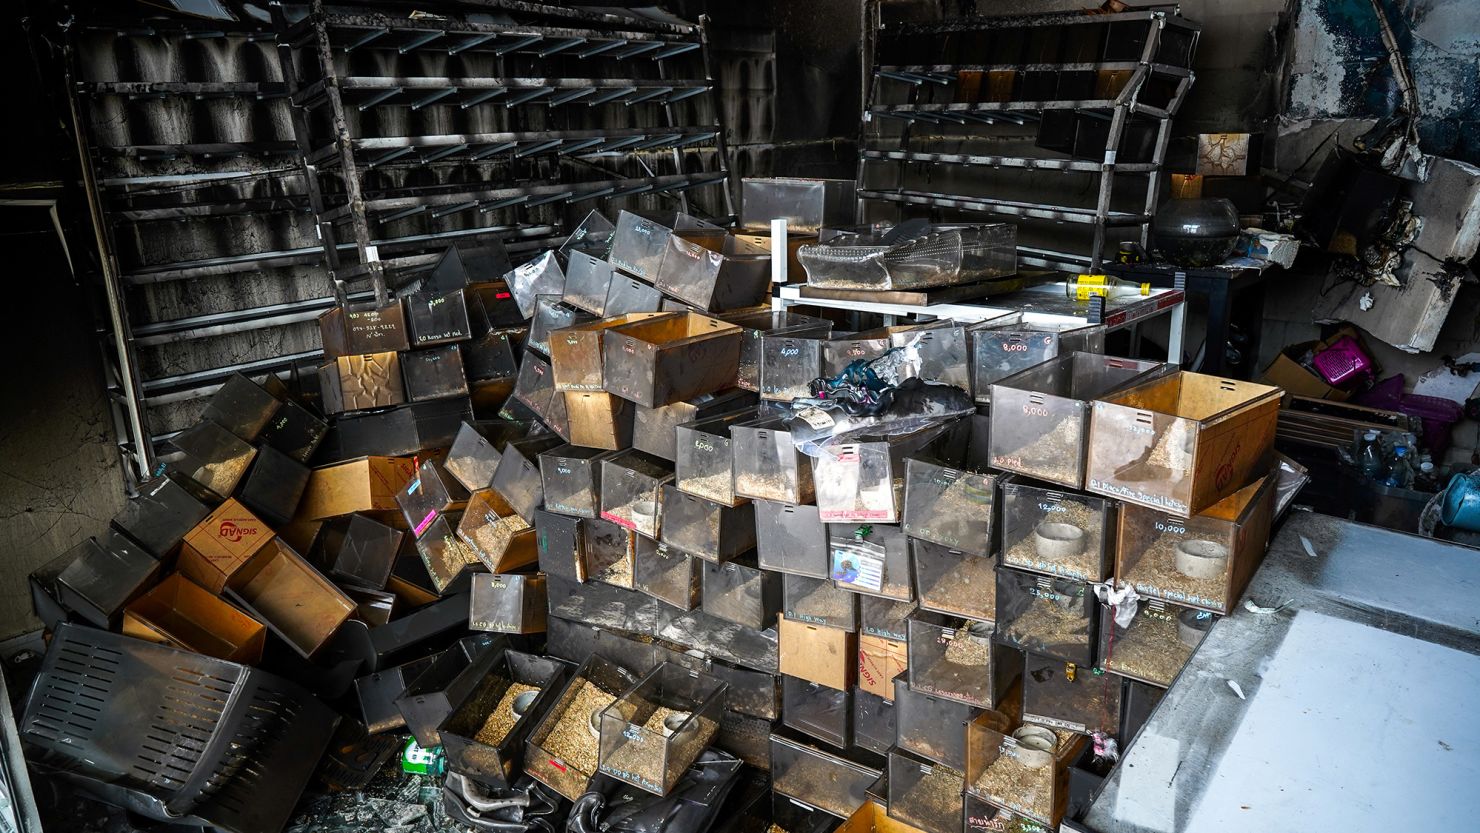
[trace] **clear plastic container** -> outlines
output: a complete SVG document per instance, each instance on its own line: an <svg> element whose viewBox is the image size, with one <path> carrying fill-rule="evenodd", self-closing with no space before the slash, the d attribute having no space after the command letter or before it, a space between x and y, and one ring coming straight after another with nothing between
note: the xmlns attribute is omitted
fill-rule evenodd
<svg viewBox="0 0 1480 833"><path fill-rule="evenodd" d="M782 676L783 707L781 716L784 725L836 747L845 748L851 744L852 691L835 689L795 677Z"/></svg>
<svg viewBox="0 0 1480 833"><path fill-rule="evenodd" d="M635 590L635 564L638 545L638 536L634 531L618 524L599 519L582 519L581 554L585 580L608 584L628 590Z"/></svg>
<svg viewBox="0 0 1480 833"><path fill-rule="evenodd" d="M855 592L909 603L914 598L908 539L898 526L882 524L859 526L852 524L828 524L829 546L831 553L830 577L840 586ZM857 534L861 528L868 531L862 540L866 544L877 546L869 548L876 558L882 557L882 569L877 588L870 585L868 571L860 564L851 565L858 571L856 576L850 575L846 556L839 557L840 546L847 548L857 543ZM882 547L882 554L877 553L877 547Z"/></svg>
<svg viewBox="0 0 1480 833"><path fill-rule="evenodd" d="M760 391L763 344L770 338L795 339L827 337L832 329L832 323L828 320L787 312L765 311L726 318L731 322L741 327L743 332L738 375L736 385L746 390Z"/></svg>
<svg viewBox="0 0 1480 833"><path fill-rule="evenodd" d="M675 472L677 488L689 494L716 503L733 507L747 500L736 496L734 488L734 444L731 438L731 429L737 424L752 420L755 412L743 411L682 424L677 427Z"/></svg>
<svg viewBox="0 0 1480 833"><path fill-rule="evenodd" d="M556 390L603 392L603 332L608 329L659 317L660 313L638 312L575 324L551 334L549 348Z"/></svg>
<svg viewBox="0 0 1480 833"><path fill-rule="evenodd" d="M489 674L479 681L461 704L456 707L439 729L450 769L486 786L503 787L515 780L521 771L526 740L534 726L556 700L567 673L566 666L556 660L513 651L505 651Z"/></svg>
<svg viewBox="0 0 1480 833"><path fill-rule="evenodd" d="M718 229L685 230L670 233L654 282L661 291L698 309L716 311L737 309L757 305L767 298L770 290L770 257L768 251Z"/></svg>
<svg viewBox="0 0 1480 833"><path fill-rule="evenodd" d="M722 563L704 563L702 572L703 594L702 608L708 614L743 626L760 630L774 626L782 601L782 575L759 569L752 558Z"/></svg>
<svg viewBox="0 0 1480 833"><path fill-rule="evenodd" d="M985 714L968 724L966 782L968 792L998 807L1026 817L1055 829L1068 807L1068 767L1085 746L1085 739L1070 732L1030 726L1010 732L995 721L996 715Z"/></svg>
<svg viewBox="0 0 1480 833"><path fill-rule="evenodd" d="M1021 669L1021 653L993 644L994 627L990 623L920 611L910 619L908 677L911 690L981 708L993 708Z"/></svg>
<svg viewBox="0 0 1480 833"><path fill-rule="evenodd" d="M176 435L169 442L183 454L169 464L169 468L185 476L191 482L223 499L232 496L257 454L257 450L224 428L212 422L200 422Z"/></svg>
<svg viewBox="0 0 1480 833"><path fill-rule="evenodd" d="M619 271L615 271L609 287L604 312L608 317L639 313L656 313L663 309L664 299L660 291L650 284Z"/></svg>
<svg viewBox="0 0 1480 833"><path fill-rule="evenodd" d="M682 610L692 610L700 606L702 595L702 573L703 561L682 551L664 544L653 544L643 539L638 546L635 565L637 590Z"/></svg>
<svg viewBox="0 0 1480 833"><path fill-rule="evenodd" d="M866 802L868 788L884 774L882 768L871 767L773 733L770 744L772 787L778 794L791 797L840 818L846 818Z"/></svg>
<svg viewBox="0 0 1480 833"><path fill-rule="evenodd" d="M673 229L677 222L673 214L652 218L626 211L620 211L609 257L610 263L621 270L649 281L655 280Z"/></svg>
<svg viewBox="0 0 1480 833"><path fill-rule="evenodd" d="M754 503L755 533L758 562L765 569L819 579L827 579L830 574L830 555L828 545L827 526L822 523L815 506L758 501Z"/></svg>
<svg viewBox="0 0 1480 833"><path fill-rule="evenodd" d="M454 533L463 518L460 512L438 515L417 540L415 545L436 593L443 596L457 593L467 586L469 576L473 571L482 569L481 563L471 549Z"/></svg>
<svg viewBox="0 0 1480 833"><path fill-rule="evenodd" d="M1266 550L1272 519L1276 477L1268 475L1195 516L1186 519L1137 506L1122 506L1118 538L1116 575L1120 581L1133 585L1141 596L1197 607L1217 613L1230 612Z"/></svg>
<svg viewBox="0 0 1480 833"><path fill-rule="evenodd" d="M680 313L610 328L603 332L603 380L607 391L646 407L654 408L720 390L732 384L738 370L741 330L733 324L693 313Z"/></svg>
<svg viewBox="0 0 1480 833"><path fill-rule="evenodd" d="M563 444L558 436L546 435L507 443L492 482L492 487L521 518L533 522L534 513L543 503L543 484L539 462L539 455Z"/></svg>
<svg viewBox="0 0 1480 833"><path fill-rule="evenodd" d="M511 270L503 278L523 317L528 320L534 316L538 295L552 295L558 297L564 292L565 276L554 250L549 250L537 256L532 260Z"/></svg>
<svg viewBox="0 0 1480 833"><path fill-rule="evenodd" d="M1097 609L1094 594L1087 583L1019 571L1005 567L998 570L996 638L1001 643L1087 667L1093 664L1097 633Z"/></svg>
<svg viewBox="0 0 1480 833"><path fill-rule="evenodd" d="M530 733L524 771L571 801L585 794L588 781L597 772L601 746L599 742L603 711L636 682L636 677L610 660L592 653L581 664L561 691L557 699Z"/></svg>
<svg viewBox="0 0 1480 833"><path fill-rule="evenodd" d="M539 571L572 582L584 581L583 567L579 557L582 533L581 526L582 519L537 510L534 525L536 531L537 558Z"/></svg>
<svg viewBox="0 0 1480 833"><path fill-rule="evenodd" d="M768 336L761 338L760 352L759 391L762 400L786 402L811 396L811 383L824 374L824 345L829 342L826 337L806 338L795 336Z"/></svg>
<svg viewBox="0 0 1480 833"><path fill-rule="evenodd" d="M962 822L964 782L964 774L959 770L936 763L919 760L894 750L888 754L889 790L888 814L891 818L928 833L960 833Z"/></svg>
<svg viewBox="0 0 1480 833"><path fill-rule="evenodd" d="M1029 476L1073 489L1083 488L1088 445L1091 402L1099 397L1163 373L1170 366L1157 362L1109 357L1093 353L1074 352L1064 354L999 381L992 386L991 466Z"/></svg>
<svg viewBox="0 0 1480 833"><path fill-rule="evenodd" d="M827 179L783 177L751 178L742 178L741 228L768 229L773 219L786 219L788 231L816 233L825 226L832 227L852 225L856 209L856 183L850 179Z"/></svg>
<svg viewBox="0 0 1480 833"><path fill-rule="evenodd" d="M535 528L514 511L500 495L491 489L477 492L470 498L456 531L457 537L470 548L477 559L491 572L508 572L536 562L538 557Z"/></svg>
<svg viewBox="0 0 1480 833"><path fill-rule="evenodd" d="M613 267L603 259L599 259L584 252L575 251L570 253L562 299L564 303L600 317L604 315L605 303L613 277Z"/></svg>
<svg viewBox="0 0 1480 833"><path fill-rule="evenodd" d="M916 603L863 594L860 599L860 632L866 635L879 637L890 640L903 641L908 639L908 621L917 609Z"/></svg>
<svg viewBox="0 0 1480 833"><path fill-rule="evenodd" d="M598 517L598 504L602 463L617 454L603 449L588 448L566 444L541 453L539 459L545 509L550 512L584 518Z"/></svg>
<svg viewBox="0 0 1480 833"><path fill-rule="evenodd" d="M972 388L978 403L990 403L991 385L1061 354L1073 352L1104 353L1105 327L1096 325L1068 324L1032 324L1012 323L1001 326L990 326L972 329Z"/></svg>
<svg viewBox="0 0 1480 833"><path fill-rule="evenodd" d="M994 557L964 552L926 541L911 539L915 583L919 606L922 610L962 617L977 621L994 621L996 617L996 561Z"/></svg>
<svg viewBox="0 0 1480 833"><path fill-rule="evenodd" d="M712 659L707 662L709 674L729 685L726 697L726 710L774 721L780 716L781 708L780 684L778 678L770 673Z"/></svg>
<svg viewBox="0 0 1480 833"><path fill-rule="evenodd" d="M912 537L981 556L989 555L993 549L993 527L998 476L958 470L928 459L912 458L905 463L905 486L902 528Z"/></svg>
<svg viewBox="0 0 1480 833"><path fill-rule="evenodd" d="M1101 633L1099 649L1100 664L1107 671L1164 688L1169 687L1218 617L1204 610L1178 606L1154 599L1142 599L1123 626L1117 620L1117 613L1124 617L1127 612L1108 605L1101 605L1100 613Z"/></svg>
<svg viewBox="0 0 1480 833"><path fill-rule="evenodd" d="M1001 488L1003 531L1003 564L1018 569L1081 581L1099 582L1110 576L1114 566L1116 515L1116 503L1102 497L1038 487L1020 482L1004 482Z"/></svg>
<svg viewBox="0 0 1480 833"><path fill-rule="evenodd" d="M232 373L211 397L202 418L223 427L244 441L250 443L254 442L280 409L282 402L271 393L240 373Z"/></svg>
<svg viewBox="0 0 1480 833"><path fill-rule="evenodd" d="M462 509L467 505L468 493L437 461L428 459L420 463L415 474L395 497L407 525L415 536L419 538L437 517L444 513Z"/></svg>
<svg viewBox="0 0 1480 833"><path fill-rule="evenodd" d="M486 435L479 425L465 422L459 429L444 463L445 469L469 492L486 488L491 484L493 476L501 459L501 438L491 430L492 437Z"/></svg>
<svg viewBox="0 0 1480 833"><path fill-rule="evenodd" d="M738 411L756 406L755 394L734 387L714 394L706 394L687 401L674 403L658 408L636 407L632 444L636 449L669 461L676 461L676 429L678 425L709 417Z"/></svg>
<svg viewBox="0 0 1480 833"><path fill-rule="evenodd" d="M981 709L962 703L944 699L911 689L904 674L894 680L894 712L896 728L896 742L899 749L920 757L954 768L962 768L965 764L965 725L982 713Z"/></svg>
<svg viewBox="0 0 1480 833"><path fill-rule="evenodd" d="M511 397L524 405L542 422L554 430L558 428L564 431L568 417L563 396L556 390L551 366L544 358L535 353L525 351Z"/></svg>
<svg viewBox="0 0 1480 833"><path fill-rule="evenodd" d="M600 210L592 209L583 219L557 251L572 263L576 254L583 254L589 257L603 260L609 256L615 237L615 226Z"/></svg>
<svg viewBox="0 0 1480 833"><path fill-rule="evenodd" d="M829 579L818 579L792 574L783 574L783 611L787 619L810 624L826 626L852 632L858 628L860 595L836 587Z"/></svg>
<svg viewBox="0 0 1480 833"><path fill-rule="evenodd" d="M544 633L546 629L548 604L545 576L537 574L479 574L471 577L468 628L475 631L516 634Z"/></svg>
<svg viewBox="0 0 1480 833"><path fill-rule="evenodd" d="M1030 654L1026 658L1023 681L1023 721L1082 734L1101 733L1107 735L1119 734L1122 684L1118 676L1048 657Z"/></svg>
<svg viewBox="0 0 1480 833"><path fill-rule="evenodd" d="M1086 476L1086 490L1184 517L1200 513L1235 492L1268 468L1268 453L1272 446L1282 390L1275 387L1180 371L1103 397L1094 404Z"/></svg>
<svg viewBox="0 0 1480 833"><path fill-rule="evenodd" d="M852 690L853 711L854 745L878 754L884 754L895 745L896 726L894 702L859 688Z"/></svg>
<svg viewBox="0 0 1480 833"><path fill-rule="evenodd" d="M537 299L528 337L525 344L527 349L536 351L545 356L550 356L552 334L556 331L568 328L593 320L593 316L584 310L562 303L559 295L540 295Z"/></svg>
<svg viewBox="0 0 1480 833"><path fill-rule="evenodd" d="M881 358L893 348L900 345L896 342L896 336L903 337L914 335L936 326L947 326L950 322L937 323L929 322L881 327L853 333L835 334L823 344L823 375L830 378L838 375L855 361L871 361ZM907 377L908 373L890 381L898 382Z"/></svg>
<svg viewBox="0 0 1480 833"><path fill-rule="evenodd" d="M898 493L903 492L904 474L902 468L896 475L888 441L833 444L823 448L813 460L813 481L816 501L821 519L829 523L856 521L891 523L899 520L900 499Z"/></svg>
<svg viewBox="0 0 1480 833"><path fill-rule="evenodd" d="M890 338L890 346L904 349L903 365L899 371L901 378L917 377L924 380L955 386L969 392L971 383L970 366L970 350L967 332L964 326L932 321L932 325L916 330L893 333Z"/></svg>
<svg viewBox="0 0 1480 833"><path fill-rule="evenodd" d="M733 507L717 504L679 491L672 482L663 486L660 513L662 520L661 539L667 544L711 562L727 561L755 548L756 525L753 506L749 504Z"/></svg>
<svg viewBox="0 0 1480 833"><path fill-rule="evenodd" d="M417 293L404 298L405 317L410 336L410 346L415 349L471 339L472 334L464 288L443 294ZM532 298L530 311L520 310L527 319L532 313Z"/></svg>
<svg viewBox="0 0 1480 833"><path fill-rule="evenodd" d="M404 532L381 523L365 515L355 514L350 517L330 570L331 575L347 583L372 588L384 588L390 576L394 561L401 548Z"/></svg>
<svg viewBox="0 0 1480 833"><path fill-rule="evenodd" d="M712 677L666 661L655 668L601 712L599 772L657 795L666 795L718 732L727 686Z"/></svg>
<svg viewBox="0 0 1480 833"><path fill-rule="evenodd" d="M600 517L636 531L652 539L658 539L661 528L661 486L674 480L673 469L664 461L636 450L629 450L602 461L600 508Z"/></svg>
<svg viewBox="0 0 1480 833"><path fill-rule="evenodd" d="M803 504L813 500L814 488L812 473L812 459L796 448L785 417L763 417L730 426L734 454L734 494L739 497L773 501L788 504Z"/></svg>
<svg viewBox="0 0 1480 833"><path fill-rule="evenodd" d="M934 225L920 234L898 241L884 239L885 229L837 234L826 243L802 246L797 256L807 272L807 285L825 288L864 290L894 290L927 288L964 284L1016 274L1016 227L1006 223L976 225Z"/></svg>

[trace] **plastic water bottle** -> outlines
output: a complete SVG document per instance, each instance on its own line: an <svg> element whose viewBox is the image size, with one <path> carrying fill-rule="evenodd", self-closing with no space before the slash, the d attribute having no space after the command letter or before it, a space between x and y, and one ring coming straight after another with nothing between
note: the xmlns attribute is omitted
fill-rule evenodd
<svg viewBox="0 0 1480 833"><path fill-rule="evenodd" d="M1378 442L1378 433L1374 431L1366 431L1359 457L1359 464L1362 472L1369 478L1375 480L1383 473L1384 466Z"/></svg>
<svg viewBox="0 0 1480 833"><path fill-rule="evenodd" d="M1403 488L1411 488L1413 484L1414 474L1408 459L1408 449L1403 446L1396 446L1393 451L1394 459L1383 482L1385 486Z"/></svg>

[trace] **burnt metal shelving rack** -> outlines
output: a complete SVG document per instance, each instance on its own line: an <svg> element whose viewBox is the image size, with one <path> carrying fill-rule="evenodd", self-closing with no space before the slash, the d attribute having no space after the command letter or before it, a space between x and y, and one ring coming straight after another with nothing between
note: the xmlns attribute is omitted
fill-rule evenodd
<svg viewBox="0 0 1480 833"><path fill-rule="evenodd" d="M938 218L998 217L1020 224L1019 260L1027 266L1075 271L1097 270L1104 258L1109 229L1129 229L1144 245L1161 187L1159 176L1170 134L1170 124L1194 78L1191 67L1199 29L1173 11L1147 10L1103 15L1066 14L962 19L881 27L877 34L870 98L863 116L858 178L865 219L892 219L874 213L876 205L898 217L926 214ZM1083 226L1077 248L1051 249L1033 240L1033 228L1046 224ZM1082 200L1045 201L1041 194L1071 195L1077 190Z"/></svg>
<svg viewBox="0 0 1480 833"><path fill-rule="evenodd" d="M414 219L434 222L473 215L475 226L501 214L641 195L673 194L687 211L689 189L721 185L724 215L733 215L720 133L700 26L595 13L527 3L492 4L539 12L529 23L490 23L471 13L456 17L382 12L313 2L306 16L291 22L282 6L275 7L282 67L294 104L294 126L313 212L341 304L346 281L368 275L378 304L387 302L390 289L372 232ZM356 74L359 56L380 51L414 56L432 53L486 68L489 74L395 76ZM495 125L502 129L370 136L365 128L383 108L401 108L441 125L460 117L467 125ZM408 168L452 173L435 183L402 188L389 184ZM702 145L716 149L713 165L693 171L682 151ZM669 151L672 171L659 173L640 155L650 151ZM509 181L500 177L532 161L538 164ZM565 175L579 164L593 173L576 179ZM353 243L347 263L339 240L346 235ZM674 106L703 97L708 108ZM466 237L482 236L472 227Z"/></svg>
<svg viewBox="0 0 1480 833"><path fill-rule="evenodd" d="M161 443L195 419L203 401L233 372L286 374L314 366L322 355L314 318L334 305L387 298L403 278L431 267L445 247L499 241L516 260L558 242L571 223L591 209L676 207L721 217L734 214L703 26L663 18L512 0L377 2L350 7L305 0L261 5L272 15L220 21L129 7L72 20L65 26L67 88L99 263L107 321L99 332L121 456L132 481L153 471Z"/></svg>

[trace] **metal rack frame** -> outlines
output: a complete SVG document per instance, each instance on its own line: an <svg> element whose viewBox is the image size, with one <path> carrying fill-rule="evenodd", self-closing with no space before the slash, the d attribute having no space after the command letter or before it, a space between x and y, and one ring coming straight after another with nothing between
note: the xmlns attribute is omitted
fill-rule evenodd
<svg viewBox="0 0 1480 833"><path fill-rule="evenodd" d="M787 311L794 307L808 307L883 315L886 326L893 326L899 319L930 320L949 320L969 324L1011 313L1021 313L1024 323L1056 325L1068 324L1105 326L1108 332L1136 326L1152 318L1164 315L1168 317L1168 362L1180 365L1185 343L1187 316L1186 292L1180 280L1172 288L1154 289L1145 297L1133 291L1113 295L1108 299L1093 296L1083 315L1069 315L985 304L953 303L914 305L850 299L828 299L805 297L801 294L802 284L788 284L787 220L775 219L770 224L772 279L776 291L772 299L772 310ZM1065 283L1057 282L1022 291L1048 293L1060 298L1065 292Z"/></svg>
<svg viewBox="0 0 1480 833"><path fill-rule="evenodd" d="M861 131L858 169L859 199L930 209L933 215L942 210L1046 222L1091 225L1093 237L1089 252L1068 252L1019 247L1021 263L1041 268L1098 271L1103 260L1108 228L1136 228L1143 246L1148 242L1149 226L1159 198L1161 168L1170 137L1170 125L1195 77L1191 69L1156 61L1166 27L1177 27L1189 33L1188 67L1197 45L1199 27L1174 13L1152 10L1100 15L1059 14L989 18L964 18L933 23L910 23L897 28L901 34L936 35L1080 25L1146 24L1146 39L1137 61L1104 60L1055 63L898 65L879 64L876 56ZM911 148L914 123L963 127L1002 124L1024 125L1037 122L1049 111L1092 113L1109 121L1104 156L1100 161L1030 156L931 153ZM862 188L870 165L894 164L901 179L906 165L914 164L989 168L1011 172L1050 171L1097 176L1095 205L1089 207L998 199L985 194L938 193L907 189ZM951 104L922 104L915 102L923 86L957 84L959 72L1013 71L1018 72L1127 70L1131 74L1115 98L1067 100L1017 100ZM1117 157L1127 124L1136 116L1157 122L1149 162L1118 162ZM1110 205L1118 176L1145 177L1144 197L1140 211L1116 211ZM870 124L877 119L905 120L897 149L870 147ZM1153 107L1139 100L1147 81L1155 75L1173 79L1176 86L1166 107ZM901 83L911 86L907 105L878 104L881 83Z"/></svg>
<svg viewBox="0 0 1480 833"><path fill-rule="evenodd" d="M687 211L686 190L728 181L718 109L714 126L681 125L675 118L673 103L712 92L712 78L671 79L666 68L669 60L703 48L702 27L653 23L654 32L521 24L499 25L452 19L415 19L312 1L307 17L290 23L281 6L274 6L280 62L294 106L294 125L313 211L334 282L336 300L345 303L347 281L367 276L378 304L386 304L390 294L372 228L424 214L435 220L462 213L561 205L642 194L674 193ZM557 182L490 188L485 183L417 188L410 193L374 192L364 182L364 173L397 161L434 165L476 163L504 155L512 159L539 156L591 158L670 148L676 171L684 171L682 149L710 141L716 144L718 171L624 178L607 168L608 179L571 183ZM511 112L530 107L630 107L640 105L662 107L663 129L508 131L494 134L413 136L388 138L352 135L349 112L396 106L418 110L429 107L500 107ZM388 77L345 74L336 70L336 56L367 49L395 49L400 55L419 50L488 53L498 61L497 75L478 77ZM657 65L657 78L555 78L508 73L505 57L509 55L649 62ZM630 19L522 2L509 8L586 22ZM333 134L327 139L312 134L312 110L326 110ZM302 78L293 54L302 50L319 75L311 82ZM325 198L322 177L333 177L342 189L332 201ZM350 263L342 262L341 235L352 241ZM726 213L734 213L726 187Z"/></svg>
<svg viewBox="0 0 1480 833"><path fill-rule="evenodd" d="M67 25L65 90L69 101L96 252L106 383L129 487L153 472L170 431L157 407L208 398L231 373L286 375L317 361L322 353L274 333L302 327L336 304L388 299L396 280L431 267L445 247L497 237L515 259L558 243L571 216L626 196L663 193L687 210L697 187L715 214L735 214L719 107L696 109L684 99L713 93L705 27L524 0L435 0L433 16L412 16L410 0L351 6L306 0L269 4L273 21L230 23L163 16L142 21L130 11L101 11ZM130 81L90 70L84 49L111 40L154 39L174 50L194 41L262 49L267 66L199 81L189 74ZM92 118L120 110L150 128L153 108L214 107L219 100L251 110L269 108L291 126L291 136L216 138L201 134L165 137L156 130L118 130ZM228 254L168 260L128 254L140 223L205 222L208 233L251 215L290 235L291 243L245 240ZM355 114L386 107L510 110L516 114L504 132L383 137L354 130ZM259 300L253 307L217 312L229 303L184 304L163 284L256 279L262 270L327 268L330 289ZM354 72L363 51L390 50L387 56L478 53L490 65L486 78L377 77ZM207 356L182 368L171 366L171 344L250 334L251 353ZM562 114L600 107L645 109L629 128ZM468 215L445 222L389 225L420 213L436 220L461 212ZM402 184L397 167L428 182L466 182L464 186ZM150 312L155 296L177 311L173 317ZM158 244L151 251L179 255L191 250ZM524 116L538 109L561 121ZM552 123L590 129L546 130ZM509 175L490 177L486 162ZM339 73L348 52L358 60Z"/></svg>

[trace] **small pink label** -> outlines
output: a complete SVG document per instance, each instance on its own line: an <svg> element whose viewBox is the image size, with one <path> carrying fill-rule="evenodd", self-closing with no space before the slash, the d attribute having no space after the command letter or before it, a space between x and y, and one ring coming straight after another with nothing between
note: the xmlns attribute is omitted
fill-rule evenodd
<svg viewBox="0 0 1480 833"><path fill-rule="evenodd" d="M427 514L414 528L414 533L416 537L420 537L423 533L437 517L437 510L430 510Z"/></svg>

